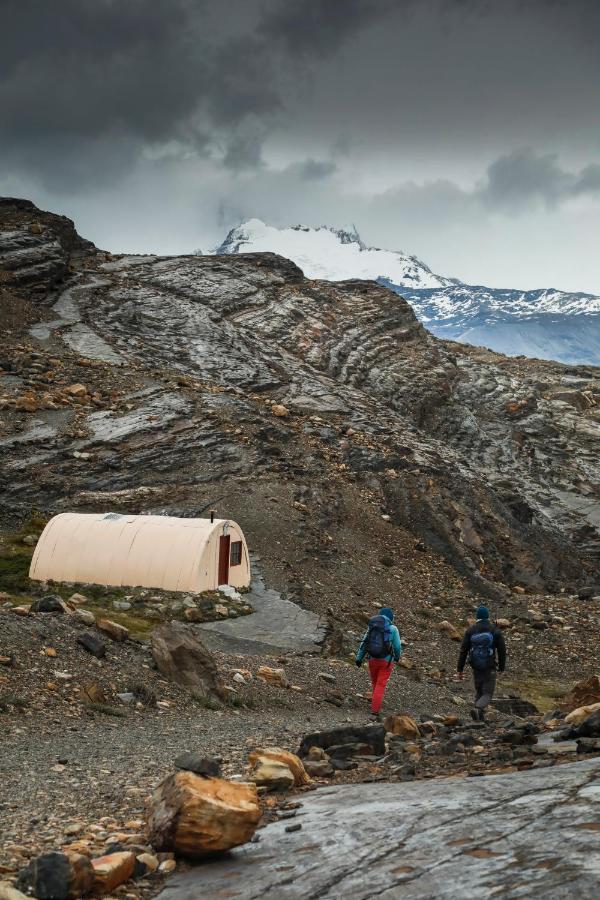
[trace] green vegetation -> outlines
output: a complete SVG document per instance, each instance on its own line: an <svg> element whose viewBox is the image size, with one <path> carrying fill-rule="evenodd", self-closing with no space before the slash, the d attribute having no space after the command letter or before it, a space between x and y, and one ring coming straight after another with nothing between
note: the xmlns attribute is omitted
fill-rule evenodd
<svg viewBox="0 0 600 900"><path fill-rule="evenodd" d="M541 713L546 713L556 708L561 699L570 689L571 685L562 682L529 676L525 676L521 678L504 678L500 683L503 693L512 693L535 704Z"/></svg>

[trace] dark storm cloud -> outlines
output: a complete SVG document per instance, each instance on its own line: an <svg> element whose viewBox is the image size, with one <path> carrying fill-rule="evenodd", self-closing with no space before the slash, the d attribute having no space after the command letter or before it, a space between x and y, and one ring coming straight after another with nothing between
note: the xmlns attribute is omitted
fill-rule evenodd
<svg viewBox="0 0 600 900"><path fill-rule="evenodd" d="M487 174L487 183L480 191L482 199L492 207L514 212L531 203L542 202L548 206L553 207L571 198L579 196L600 194L600 165L595 164L587 166L579 172L568 171L561 167L556 154L536 154L532 149L524 149L500 158L489 166Z"/></svg>

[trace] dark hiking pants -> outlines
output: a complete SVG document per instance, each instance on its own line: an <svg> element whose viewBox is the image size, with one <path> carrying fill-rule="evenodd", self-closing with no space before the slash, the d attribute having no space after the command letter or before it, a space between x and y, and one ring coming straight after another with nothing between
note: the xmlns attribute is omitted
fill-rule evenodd
<svg viewBox="0 0 600 900"><path fill-rule="evenodd" d="M483 709L489 705L493 697L496 684L496 672L494 668L486 671L473 671L474 684L476 693L475 702L476 709Z"/></svg>

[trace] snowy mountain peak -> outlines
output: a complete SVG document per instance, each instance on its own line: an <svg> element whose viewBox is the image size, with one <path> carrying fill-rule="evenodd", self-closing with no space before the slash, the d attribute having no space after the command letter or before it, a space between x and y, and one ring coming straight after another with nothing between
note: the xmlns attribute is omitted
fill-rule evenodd
<svg viewBox="0 0 600 900"><path fill-rule="evenodd" d="M307 278L336 281L354 278L372 280L385 278L402 288L421 289L441 288L451 284L451 280L433 274L425 264L415 257L396 251L392 251L366 246L355 227L350 230L333 228L328 226L312 227L300 225L279 229L268 225L258 219L251 219L230 231L225 240L216 250L216 254L232 254L248 252L273 252L292 260L302 269Z"/></svg>

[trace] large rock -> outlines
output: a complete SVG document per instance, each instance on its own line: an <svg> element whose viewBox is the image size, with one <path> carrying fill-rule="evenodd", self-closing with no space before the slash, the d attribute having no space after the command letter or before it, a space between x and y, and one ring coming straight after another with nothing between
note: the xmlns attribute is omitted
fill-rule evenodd
<svg viewBox="0 0 600 900"><path fill-rule="evenodd" d="M112 893L119 886L133 876L136 863L135 853L128 851L120 851L91 860L94 874L94 892L102 894Z"/></svg>
<svg viewBox="0 0 600 900"><path fill-rule="evenodd" d="M213 655L185 626L176 624L166 624L155 629L152 636L152 654L158 670L167 678L186 687L201 691L205 695L223 696L223 687Z"/></svg>
<svg viewBox="0 0 600 900"><path fill-rule="evenodd" d="M345 744L362 744L368 747L372 755L381 756L385 753L385 727L381 725L354 726L348 725L308 734L302 740L299 751L299 757L307 756L312 746L324 749Z"/></svg>
<svg viewBox="0 0 600 900"><path fill-rule="evenodd" d="M270 791L286 791L290 789L294 786L294 776L290 768L284 763L277 760L265 758L257 754L251 767L249 777L258 787L264 788Z"/></svg>
<svg viewBox="0 0 600 900"><path fill-rule="evenodd" d="M570 738L596 738L600 737L600 709L599 711L594 712L578 725L572 728L566 736Z"/></svg>
<svg viewBox="0 0 600 900"><path fill-rule="evenodd" d="M153 793L148 814L148 835L150 842L157 851L165 851L192 858L198 858L220 851L225 851L249 841L256 829L260 818L260 812L255 785L201 777L189 772L180 772L166 778Z"/></svg>
<svg viewBox="0 0 600 900"><path fill-rule="evenodd" d="M561 704L561 708L569 712L580 707L585 706L593 705L600 702L600 676L596 675L592 675L587 679L577 683L568 695L566 695Z"/></svg>
<svg viewBox="0 0 600 900"><path fill-rule="evenodd" d="M18 887L26 893L31 892L39 900L69 900L87 895L92 891L94 884L94 875L92 866L88 857L77 853L63 853L54 851L32 859L26 868L19 873Z"/></svg>

